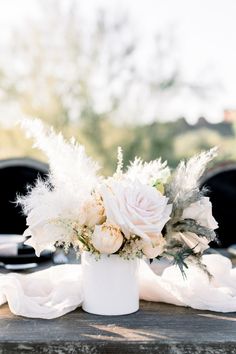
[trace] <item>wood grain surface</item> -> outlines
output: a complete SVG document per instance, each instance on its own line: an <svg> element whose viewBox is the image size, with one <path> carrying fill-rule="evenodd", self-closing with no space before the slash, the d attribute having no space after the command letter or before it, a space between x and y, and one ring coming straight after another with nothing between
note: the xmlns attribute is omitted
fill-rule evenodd
<svg viewBox="0 0 236 354"><path fill-rule="evenodd" d="M88 314L79 309L60 318L52 320L30 319L12 315L7 305L0 307L0 354L31 353L47 353L56 354L71 353L95 354L102 353L108 354L125 353L162 353L166 354L195 353L236 353L236 313L226 314L204 311L199 311L188 308L178 307L170 305L147 302L141 302L140 311L129 316L115 316L107 317Z"/></svg>

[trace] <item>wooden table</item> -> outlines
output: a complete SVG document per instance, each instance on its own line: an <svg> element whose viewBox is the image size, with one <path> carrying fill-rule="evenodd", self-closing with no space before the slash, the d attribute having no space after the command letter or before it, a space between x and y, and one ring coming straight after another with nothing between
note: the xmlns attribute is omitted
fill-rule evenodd
<svg viewBox="0 0 236 354"><path fill-rule="evenodd" d="M56 354L71 353L96 354L100 353L111 354L122 353L126 354L149 353L178 354L207 353L211 354L224 353L236 353L236 314L225 314L194 310L189 308L177 307L170 305L145 302L141 302L141 308L139 312L128 316L117 316L108 317L91 315L84 312L80 309L55 320L43 320L18 317L11 314L7 305L0 308L0 354L8 353L12 354L16 353L29 354L33 353Z"/></svg>
<svg viewBox="0 0 236 354"><path fill-rule="evenodd" d="M187 308L148 302L141 302L140 309L137 313L126 316L114 316L110 317L90 315L79 309L60 318L52 320L31 319L15 316L10 311L7 305L0 307L0 354L50 354L81 354L109 354L130 354L146 353L171 354L200 354L204 353L211 354L231 353L236 354L236 313L226 314L204 311L199 311ZM73 254L69 257L71 263L76 262ZM220 251L227 256L225 250ZM1 269L0 273L7 272ZM236 257L233 261L234 265Z"/></svg>

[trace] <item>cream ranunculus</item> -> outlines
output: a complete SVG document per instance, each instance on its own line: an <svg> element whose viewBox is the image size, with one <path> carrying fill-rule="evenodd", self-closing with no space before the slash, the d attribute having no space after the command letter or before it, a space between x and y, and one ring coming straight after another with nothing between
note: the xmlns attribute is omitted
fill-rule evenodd
<svg viewBox="0 0 236 354"><path fill-rule="evenodd" d="M175 237L181 241L185 241L184 242L189 248L193 249L193 252L196 253L201 253L210 247L208 246L209 240L205 237L200 237L194 233L190 232L182 232L184 233L179 232L177 233L176 233Z"/></svg>
<svg viewBox="0 0 236 354"><path fill-rule="evenodd" d="M152 259L156 257L161 255L164 251L164 248L166 244L166 242L162 234L156 234L158 235L154 235L150 236L151 242L145 242L143 239L143 244L142 251L147 258Z"/></svg>
<svg viewBox="0 0 236 354"><path fill-rule="evenodd" d="M119 228L113 225L112 225L105 223L101 225L96 225L92 236L92 243L96 250L103 254L110 254L114 253L119 250L123 242L123 237L121 233Z"/></svg>
<svg viewBox="0 0 236 354"><path fill-rule="evenodd" d="M172 209L172 205L168 203L168 199L159 192L156 188L142 184L138 181L125 180L123 183L110 179L107 183L102 185L100 191L104 204L107 221L112 224L118 225L124 233L125 237L129 239L130 235L137 235L151 243L150 234L159 234L168 220L170 219L170 214Z"/></svg>
<svg viewBox="0 0 236 354"><path fill-rule="evenodd" d="M209 197L202 197L198 202L192 203L189 207L184 210L182 217L185 219L191 219L195 220L201 225L213 230L218 228L218 224L214 218L212 214L212 205L210 201Z"/></svg>
<svg viewBox="0 0 236 354"><path fill-rule="evenodd" d="M105 212L104 207L102 203L102 201L99 196L98 196L93 195L88 201L86 201L83 207L82 213L84 216L83 224L91 228L95 226L96 225L100 225L105 221L105 217L104 212Z"/></svg>

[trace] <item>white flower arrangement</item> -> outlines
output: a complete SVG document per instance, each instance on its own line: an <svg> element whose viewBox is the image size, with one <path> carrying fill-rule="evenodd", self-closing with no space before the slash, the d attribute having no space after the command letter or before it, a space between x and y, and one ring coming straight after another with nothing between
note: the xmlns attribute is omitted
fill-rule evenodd
<svg viewBox="0 0 236 354"><path fill-rule="evenodd" d="M117 169L113 176L106 178L98 174L99 169L97 164L85 154L84 147L76 143L73 139L66 143L61 134L56 134L53 129L47 129L40 120L24 120L21 124L27 134L35 139L35 146L41 149L49 158L50 172L47 181L40 180L31 188L26 196L17 198L27 216L27 229L24 234L31 237L25 242L34 248L38 256L45 248L56 245L64 245L66 249L71 245L79 252L88 251L97 255L104 254L117 254L126 259L131 259L137 257L146 257L150 259L163 256L174 259L183 272L186 265L185 258L197 259L200 265L200 256L214 238L217 224L212 215L212 209L210 201L199 188L199 181L208 163L216 154L216 148L190 159L187 163L181 162L175 171L171 174L166 162L162 163L160 159L147 163L137 157L124 172L122 150L118 148L118 164Z"/></svg>

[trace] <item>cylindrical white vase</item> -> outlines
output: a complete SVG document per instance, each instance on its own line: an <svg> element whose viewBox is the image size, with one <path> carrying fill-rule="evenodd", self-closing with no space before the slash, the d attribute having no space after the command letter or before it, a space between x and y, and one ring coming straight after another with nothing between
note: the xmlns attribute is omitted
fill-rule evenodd
<svg viewBox="0 0 236 354"><path fill-rule="evenodd" d="M84 298L82 306L83 310L89 313L101 315L123 315L135 312L139 309L139 288L138 277L139 259L129 260L125 260L117 255L103 255L98 259L92 254L88 252L83 252L81 257L83 280L83 292Z"/></svg>

